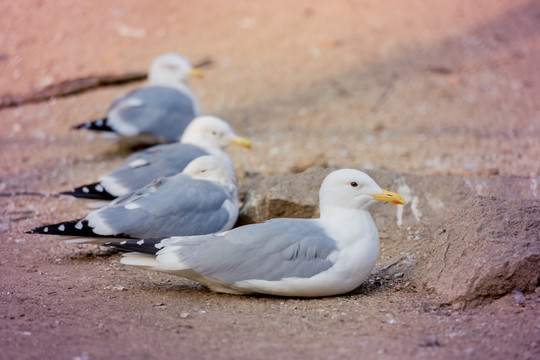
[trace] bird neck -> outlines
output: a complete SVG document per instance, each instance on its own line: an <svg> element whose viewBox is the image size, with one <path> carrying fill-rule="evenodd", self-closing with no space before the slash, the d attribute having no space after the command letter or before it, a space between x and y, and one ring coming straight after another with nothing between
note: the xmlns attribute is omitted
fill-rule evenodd
<svg viewBox="0 0 540 360"><path fill-rule="evenodd" d="M374 222L370 214L366 209L348 208L333 206L327 206L321 209L320 219L335 238L339 238L343 246L349 245L357 242L363 239L375 240L378 245L378 232Z"/></svg>
<svg viewBox="0 0 540 360"><path fill-rule="evenodd" d="M191 89L188 85L188 84L182 81L167 81L167 82L156 84L155 85L170 87L175 89L185 94L193 94L193 93Z"/></svg>
<svg viewBox="0 0 540 360"><path fill-rule="evenodd" d="M211 155L218 157L232 167L233 167L232 159L230 157L227 152L220 148L211 146L207 146L203 145L202 147Z"/></svg>
<svg viewBox="0 0 540 360"><path fill-rule="evenodd" d="M182 138L180 142L184 144L188 144L196 146L206 151L210 155L217 157L233 167L232 160L229 155L226 151L218 147L214 146L210 144L206 144L203 140L199 140L195 138L186 139Z"/></svg>
<svg viewBox="0 0 540 360"><path fill-rule="evenodd" d="M320 215L321 219L330 219L333 221L337 221L341 218L348 219L370 216L368 211L363 209L330 205L320 206Z"/></svg>

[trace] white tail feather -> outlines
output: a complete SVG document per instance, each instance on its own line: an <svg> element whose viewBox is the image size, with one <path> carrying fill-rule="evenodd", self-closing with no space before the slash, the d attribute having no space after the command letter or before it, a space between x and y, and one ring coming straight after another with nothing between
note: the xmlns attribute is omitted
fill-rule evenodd
<svg viewBox="0 0 540 360"><path fill-rule="evenodd" d="M135 266L145 268L150 268L154 270L160 271L159 265L157 261L155 256L147 254L144 254L133 252L129 253L124 253L120 261L122 264Z"/></svg>
<svg viewBox="0 0 540 360"><path fill-rule="evenodd" d="M64 240L68 243L75 244L104 244L108 242L114 241L118 241L118 239L114 238L102 238L82 237L69 237Z"/></svg>

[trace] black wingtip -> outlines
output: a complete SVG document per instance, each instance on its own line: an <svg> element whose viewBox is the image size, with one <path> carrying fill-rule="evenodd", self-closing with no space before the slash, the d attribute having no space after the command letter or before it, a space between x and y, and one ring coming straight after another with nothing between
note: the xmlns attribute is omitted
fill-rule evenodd
<svg viewBox="0 0 540 360"><path fill-rule="evenodd" d="M80 235L80 229L81 225L84 220L80 219L76 220L65 222L40 226L26 232L28 234L33 234L56 235L64 235L68 236L73 235Z"/></svg>
<svg viewBox="0 0 540 360"><path fill-rule="evenodd" d="M112 200L117 197L106 191L100 183L96 182L91 184L84 185L76 188L71 191L66 191L58 193L61 195L67 195L72 196L78 198L92 199L101 200Z"/></svg>
<svg viewBox="0 0 540 360"><path fill-rule="evenodd" d="M81 129L100 131L114 132L114 130L109 126L107 117L102 119L99 119L94 121L86 122L72 127L72 129L80 130Z"/></svg>
<svg viewBox="0 0 540 360"><path fill-rule="evenodd" d="M122 251L129 252L135 252L152 255L154 255L161 249L155 246L161 242L162 238L157 239L149 239L133 240L129 240L118 242L110 242L102 245L109 247L117 249Z"/></svg>
<svg viewBox="0 0 540 360"><path fill-rule="evenodd" d="M83 219L74 220L60 223L46 225L35 228L25 233L32 234L54 235L69 236L73 236L93 238L109 238L128 239L132 239L134 238L126 234L106 235L101 235L94 232L92 227L89 227L88 220Z"/></svg>

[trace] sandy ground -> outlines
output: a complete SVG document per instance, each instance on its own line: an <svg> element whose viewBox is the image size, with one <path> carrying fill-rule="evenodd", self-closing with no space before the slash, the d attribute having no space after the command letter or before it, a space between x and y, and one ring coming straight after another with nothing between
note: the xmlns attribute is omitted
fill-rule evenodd
<svg viewBox="0 0 540 360"><path fill-rule="evenodd" d="M0 3L0 95L27 93L57 82L84 76L144 71L155 56L174 50L195 62L211 60L204 79L191 82L205 113L217 114L228 120L236 130L256 143L252 150L230 149L239 175L285 173L312 165L385 169L427 175L479 175L540 176L540 41L540 3L533 1L359 1L161 1L23 1ZM0 359L187 358L191 359L344 358L540 359L540 320L539 293L528 294L525 306L518 306L512 294L484 306L463 310L433 307L433 296L396 279L373 280L347 296L311 300L219 295L184 280L120 266L118 253L90 246L71 246L49 237L30 236L23 233L35 225L83 216L88 210L83 202L46 195L85 183L120 164L125 155L111 142L88 133L69 130L72 125L102 116L112 99L141 84L106 88L66 98L0 110L0 203L2 208L0 222ZM420 223L412 229L380 229L390 235L382 239L381 267L399 256L412 232L429 233Z"/></svg>

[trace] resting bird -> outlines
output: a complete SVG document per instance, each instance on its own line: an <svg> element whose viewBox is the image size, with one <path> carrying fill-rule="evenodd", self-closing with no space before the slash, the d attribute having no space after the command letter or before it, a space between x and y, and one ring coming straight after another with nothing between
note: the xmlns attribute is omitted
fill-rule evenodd
<svg viewBox="0 0 540 360"><path fill-rule="evenodd" d="M126 159L122 166L100 177L98 182L80 186L71 191L63 192L61 194L84 198L103 200L110 200L136 190L146 185L158 177L169 176L182 172L188 163L198 157L211 154L216 156L232 165L232 161L224 149L231 144L251 148L251 142L247 139L236 135L227 122L213 116L199 116L188 125L179 143L158 145L133 154Z"/></svg>
<svg viewBox="0 0 540 360"><path fill-rule="evenodd" d="M235 223L238 215L238 185L234 169L226 162L212 155L206 155L192 161L181 174L157 179L141 189L118 198L105 207L92 212L82 219L41 226L28 232L32 234L44 234L68 236L70 242L103 244L111 240L107 238L128 238L167 237L177 235L195 235L213 233L231 229Z"/></svg>
<svg viewBox="0 0 540 360"><path fill-rule="evenodd" d="M320 219L273 219L262 223L243 226L219 234L183 237L172 237L160 240L153 239L110 243L106 246L133 252L122 255L121 263L173 274L203 283L214 291L235 294L268 294L282 296L309 297L330 296L350 292L359 286L366 278L375 265L379 250L379 238L376 226L368 211L368 206L376 200L388 201L397 204L404 204L404 198L398 194L382 190L371 177L357 170L345 169L332 172L325 178L320 189Z"/></svg>
<svg viewBox="0 0 540 360"><path fill-rule="evenodd" d="M110 106L105 118L100 119L75 126L76 129L85 129L109 133L114 133L125 138L130 138L134 144L138 141L154 143L159 142L172 142L178 140L186 127L192 119L199 115L199 105L195 96L187 84L188 76L202 77L202 72L198 69L194 68L186 59L176 54L169 53L158 57L151 64L148 77L148 85L130 92L126 95L115 100Z"/></svg>

